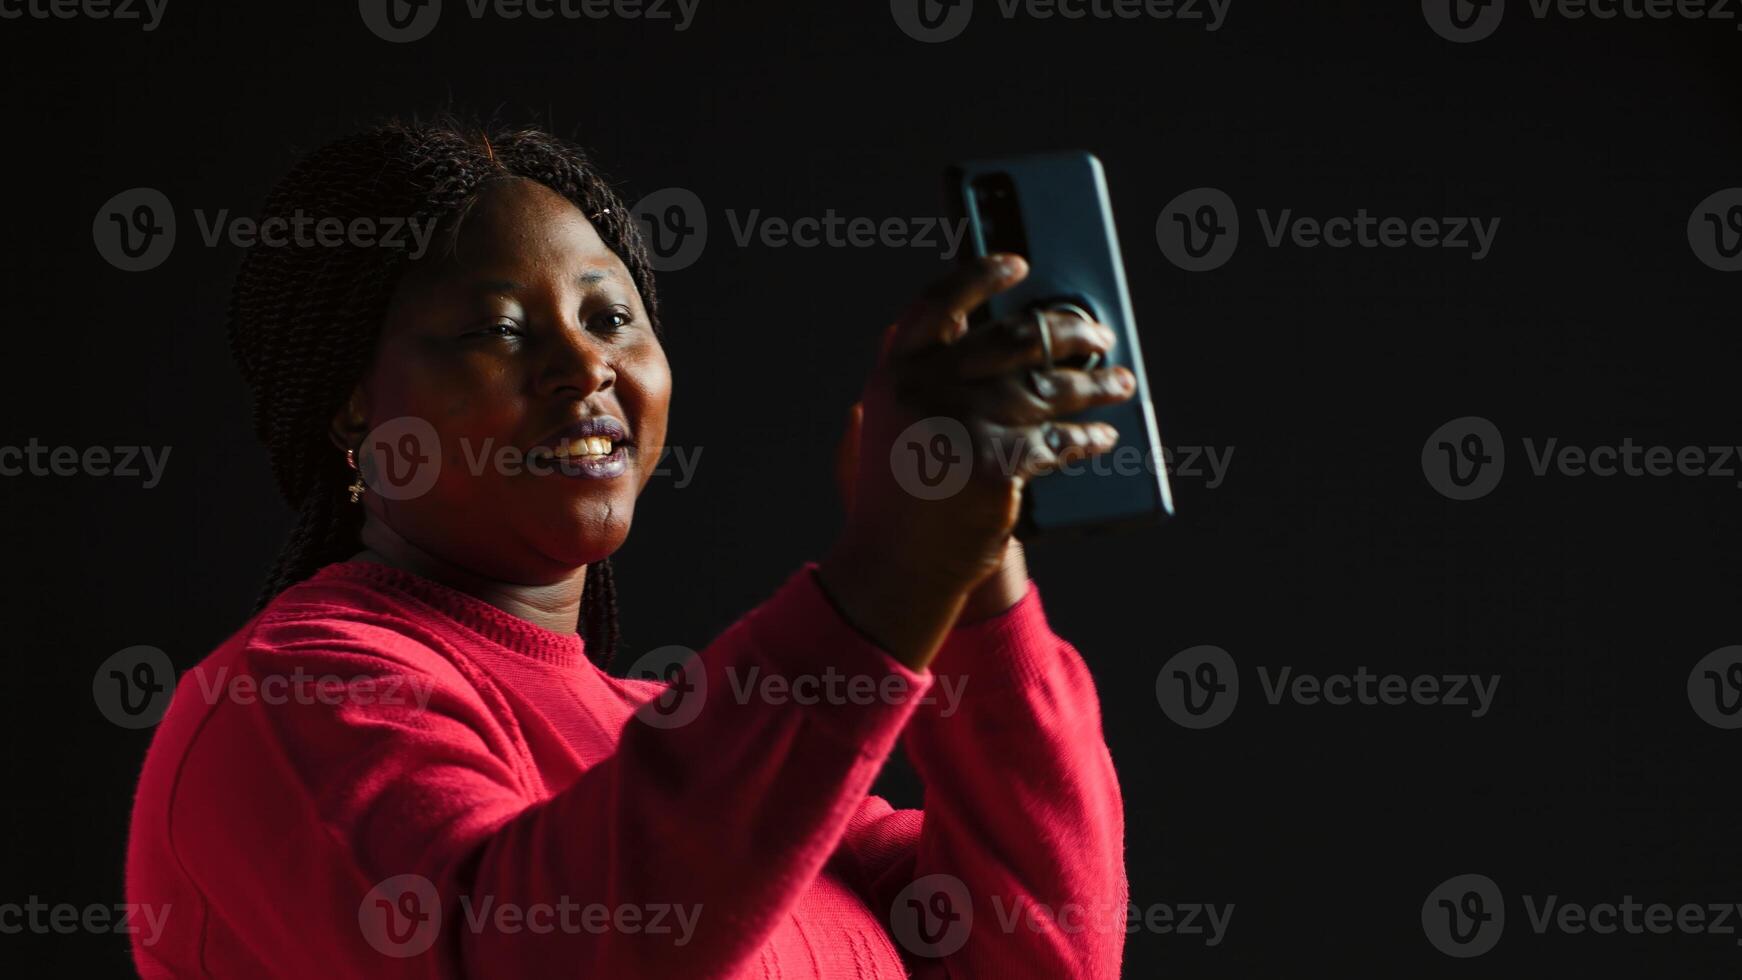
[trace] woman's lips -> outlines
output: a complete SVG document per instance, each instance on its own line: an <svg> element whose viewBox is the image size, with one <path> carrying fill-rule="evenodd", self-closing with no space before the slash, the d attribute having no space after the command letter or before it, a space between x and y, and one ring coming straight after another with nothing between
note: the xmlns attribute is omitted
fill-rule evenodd
<svg viewBox="0 0 1742 980"><path fill-rule="evenodd" d="M565 476L587 479L611 479L622 475L628 471L629 446L620 443L612 445L609 452L600 454L563 455L559 454L552 457L552 465L555 472Z"/></svg>
<svg viewBox="0 0 1742 980"><path fill-rule="evenodd" d="M552 473L585 479L608 479L623 475L628 469L628 459L633 445L624 426L615 419L608 416L598 416L569 425L528 452L529 467L535 472Z"/></svg>
<svg viewBox="0 0 1742 980"><path fill-rule="evenodd" d="M594 436L560 440L553 449L540 448L526 457L526 467L538 476L552 473L587 480L609 480L629 472L629 444Z"/></svg>

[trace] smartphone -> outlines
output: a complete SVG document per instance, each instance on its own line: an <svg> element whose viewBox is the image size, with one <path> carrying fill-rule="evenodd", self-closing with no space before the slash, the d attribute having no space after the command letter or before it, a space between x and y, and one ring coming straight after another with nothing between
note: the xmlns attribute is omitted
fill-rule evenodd
<svg viewBox="0 0 1742 980"><path fill-rule="evenodd" d="M1160 523L1174 514L1174 506L1102 166L1096 157L1083 151L964 162L946 169L944 194L953 219L966 221L964 262L993 253L1016 253L1025 257L1031 268L1027 279L992 298L970 316L970 328L1042 308L1074 309L1115 330L1119 341L1101 366L1124 365L1136 376L1135 395L1123 404L1094 408L1070 417L1070 421L1105 421L1120 432L1117 447L1101 456L1075 464L1073 471L1045 474L1026 486L1017 536L1025 538L1058 531L1098 531Z"/></svg>

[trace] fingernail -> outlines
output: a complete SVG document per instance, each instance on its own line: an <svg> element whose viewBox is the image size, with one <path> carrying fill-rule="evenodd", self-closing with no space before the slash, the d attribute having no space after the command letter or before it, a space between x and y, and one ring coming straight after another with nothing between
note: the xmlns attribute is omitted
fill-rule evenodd
<svg viewBox="0 0 1742 980"><path fill-rule="evenodd" d="M995 273L1001 279L1012 279L1020 273L1022 259L1012 254L999 254L995 260Z"/></svg>

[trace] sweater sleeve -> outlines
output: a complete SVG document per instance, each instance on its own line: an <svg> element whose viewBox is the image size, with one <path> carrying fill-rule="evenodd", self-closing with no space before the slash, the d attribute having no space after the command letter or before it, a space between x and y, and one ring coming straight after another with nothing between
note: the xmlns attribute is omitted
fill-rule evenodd
<svg viewBox="0 0 1742 980"><path fill-rule="evenodd" d="M493 686L470 683L460 665L384 626L321 623L282 627L249 647L247 669L256 676L299 670L316 677L372 678L369 690L416 690L420 704L347 696L336 704L218 705L182 765L170 836L177 859L207 900L204 915L221 916L250 948L238 957L274 965L274 975L339 977L732 977L754 966L757 951L828 860L928 683L858 635L834 613L810 575L802 572L699 654L708 696L692 719L678 726L631 720L612 755L548 798L510 730L512 713L492 709ZM727 696L728 669L794 676L826 672L866 676L908 697L777 705Z"/></svg>
<svg viewBox="0 0 1742 980"><path fill-rule="evenodd" d="M932 694L906 728L905 747L925 785L924 811L894 810L882 798L869 797L854 817L840 854L843 871L888 923L918 978L1053 976L1115 980L1120 973L1128 909L1121 794L1104 738L1094 684L1077 651L1050 630L1032 581L1022 601L997 617L954 630L932 665Z"/></svg>

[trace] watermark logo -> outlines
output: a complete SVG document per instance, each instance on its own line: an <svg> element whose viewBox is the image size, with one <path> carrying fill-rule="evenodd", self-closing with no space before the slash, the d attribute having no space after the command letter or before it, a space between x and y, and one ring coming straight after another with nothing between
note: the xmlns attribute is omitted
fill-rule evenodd
<svg viewBox="0 0 1742 980"><path fill-rule="evenodd" d="M411 707L426 709L435 689L434 681L422 677L393 674L362 674L350 676L311 673L298 666L287 672L232 672L229 666L200 665L191 672L199 696L205 704L214 705L225 702L242 706L264 705L271 706L293 705Z"/></svg>
<svg viewBox="0 0 1742 980"><path fill-rule="evenodd" d="M1227 651L1212 645L1200 645L1176 653L1163 666L1157 676L1156 693L1163 712L1175 723L1189 729L1207 729L1219 725L1230 717L1239 700L1239 676L1234 660Z"/></svg>
<svg viewBox="0 0 1742 980"><path fill-rule="evenodd" d="M891 470L899 485L912 496L922 500L938 500L952 497L966 486L973 468L971 439L965 425L952 417L935 416L920 420L907 427L895 440L890 452Z"/></svg>
<svg viewBox="0 0 1742 980"><path fill-rule="evenodd" d="M1742 187L1734 187L1715 192L1702 201L1693 211L1688 222L1688 238L1694 254L1706 265L1718 271L1731 272L1742 270Z"/></svg>
<svg viewBox="0 0 1742 980"><path fill-rule="evenodd" d="M1264 245L1269 248L1361 250L1415 248L1468 252L1471 261L1481 261L1490 255L1502 219L1464 216L1379 216L1362 206L1352 214L1317 217L1297 214L1293 208L1256 210ZM1239 214L1231 198L1219 189L1205 187L1188 191L1174 198L1159 215L1156 227L1157 243L1170 262L1187 271L1201 272L1219 268L1232 257L1240 238Z"/></svg>
<svg viewBox="0 0 1742 980"><path fill-rule="evenodd" d="M972 930L974 914L972 898L964 882L953 875L940 873L918 878L896 895L890 910L891 931L904 949L915 955L928 958L940 958L953 955L965 945Z"/></svg>
<svg viewBox="0 0 1742 980"><path fill-rule="evenodd" d="M1468 43L1485 39L1497 29L1504 15L1505 0L1422 0L1422 10L1427 23L1440 37L1455 43Z"/></svg>
<svg viewBox="0 0 1742 980"><path fill-rule="evenodd" d="M976 464L971 438L964 424L950 417L934 416L909 425L892 443L889 458L891 470L899 485L912 496L924 500L948 499L966 487ZM1173 479L1205 478L1205 489L1218 489L1225 480L1236 447L1168 446L1157 452L1124 443L1107 452L1055 463L1040 479L1057 480L1086 476L1107 477L1133 477L1166 473ZM1006 476L1017 474L1035 447L1021 438L992 438L980 462Z"/></svg>
<svg viewBox="0 0 1742 980"><path fill-rule="evenodd" d="M1732 645L1715 650L1699 660L1690 671L1687 682L1687 694L1693 710L1704 722L1721 729L1742 729L1742 645Z"/></svg>
<svg viewBox="0 0 1742 980"><path fill-rule="evenodd" d="M703 909L702 903L687 905L664 903L606 905L598 902L583 904L565 895L554 902L522 903L497 901L496 896L488 895L477 901L463 893L459 899L464 927L475 934L493 932L507 935L559 933L569 935L610 933L670 937L670 945L680 948L691 943Z"/></svg>
<svg viewBox="0 0 1742 980"><path fill-rule="evenodd" d="M440 20L443 0L359 0L359 12L366 26L378 37L392 43L407 43L419 40L429 35Z"/></svg>
<svg viewBox="0 0 1742 980"><path fill-rule="evenodd" d="M102 662L93 675L92 686L93 697L99 711L111 722L125 729L142 729L157 726L168 709L176 684L174 666L165 652L153 646L141 645L119 650Z"/></svg>
<svg viewBox="0 0 1742 980"><path fill-rule="evenodd" d="M1206 32L1216 32L1225 22L1232 0L994 0L995 14L1007 21L1019 18L1042 21L1061 20L1071 21L1094 20L1200 22ZM973 0L891 0L891 13L899 28L911 38L926 43L938 43L954 39L965 30L973 14Z"/></svg>
<svg viewBox="0 0 1742 980"><path fill-rule="evenodd" d="M1156 238L1164 256L1177 267L1190 272L1210 271L1224 265L1233 255L1239 243L1239 216L1232 199L1223 191L1210 187L1201 187L1179 194L1163 209L1156 223Z"/></svg>
<svg viewBox="0 0 1742 980"><path fill-rule="evenodd" d="M1736 936L1742 916L1742 902L1645 902L1625 893L1619 901L1571 901L1558 893L1539 894L1527 893L1517 896L1526 916L1524 921L1531 935L1567 937L1629 935ZM1491 951L1500 940L1506 928L1506 900L1493 880L1483 875L1467 874L1450 878L1431 891L1422 907L1422 925L1429 942L1443 953L1454 958L1473 958Z"/></svg>
<svg viewBox="0 0 1742 980"><path fill-rule="evenodd" d="M442 913L439 894L430 880L418 874L402 874L385 879L377 884L365 895L358 908L358 923L367 942L380 953L393 958L408 958L422 954L434 944L440 932Z"/></svg>
<svg viewBox="0 0 1742 980"><path fill-rule="evenodd" d="M1554 18L1572 21L1589 19L1603 21L1681 20L1692 21L1735 22L1736 14L1729 0L1528 0L1528 16L1539 22ZM1424 16L1431 28L1443 38L1459 44L1485 39L1496 31L1504 14L1505 0L1423 0Z"/></svg>
<svg viewBox="0 0 1742 980"><path fill-rule="evenodd" d="M791 217L769 214L758 208L743 210L728 207L723 213L734 245L739 248L796 249L835 248L910 248L934 251L944 260L955 258L967 236L967 219L948 220L933 216L848 216L828 207L823 213ZM694 192L673 186L656 191L639 200L630 212L641 225L656 271L674 271L693 265L701 256L709 240L709 219L703 203Z"/></svg>
<svg viewBox="0 0 1742 980"><path fill-rule="evenodd" d="M687 725L699 715L708 697L708 677L696 651L681 645L667 645L652 650L638 658L625 674L629 678L657 682L665 685L660 694L641 706L634 714L637 719L653 728L674 729Z"/></svg>
<svg viewBox="0 0 1742 980"><path fill-rule="evenodd" d="M664 272L685 269L699 259L707 243L708 227L706 211L698 195L686 188L668 187L650 193L637 202L631 210L632 217L642 225L651 263L656 271Z"/></svg>
<svg viewBox="0 0 1742 980"><path fill-rule="evenodd" d="M1626 436L1617 444L1578 445L1562 443L1559 437L1524 438L1522 442L1527 465L1532 476L1627 478L1681 476L1732 479L1742 489L1735 463L1742 455L1742 447L1723 445L1643 445ZM1455 500L1472 500L1487 495L1498 485L1505 467L1506 451L1499 429L1485 418L1469 416L1449 421L1429 436L1422 449L1422 467L1429 483L1443 495Z"/></svg>
<svg viewBox="0 0 1742 980"><path fill-rule="evenodd" d="M367 489L385 499L399 501L419 497L433 488L439 477L442 465L441 441L433 425L425 419L413 416L402 416L383 423L370 431L357 451L358 468Z"/></svg>
<svg viewBox="0 0 1742 980"><path fill-rule="evenodd" d="M413 260L425 255L435 230L435 220L415 217L311 215L301 210L262 219L232 214L228 207L211 212L198 207L192 211L202 245L210 249L225 244L238 248L376 248L406 252ZM177 225L175 212L164 193L151 188L134 188L114 196L99 210L93 224L93 238L100 256L122 271L146 271L164 263L175 246Z"/></svg>
<svg viewBox="0 0 1742 980"><path fill-rule="evenodd" d="M940 43L954 39L965 30L972 17L974 0L891 0L890 7L893 18L902 31L910 37L924 43Z"/></svg>
<svg viewBox="0 0 1742 980"><path fill-rule="evenodd" d="M140 187L123 191L113 196L98 210L93 222L93 240L100 255L115 268L130 272L148 271L162 264L173 250L176 236L176 221L174 211L166 195L154 188Z"/></svg>
<svg viewBox="0 0 1742 980"><path fill-rule="evenodd" d="M1035 934L1071 936L1086 933L1131 935L1138 932L1183 937L1200 937L1205 947L1217 947L1224 941L1235 910L1234 903L1219 904L1199 902L1155 903L1140 907L1134 902L1064 902L1057 905L1035 901L1029 895L1018 895L1009 900L995 893L990 900L998 930L1009 936L1024 928Z"/></svg>
<svg viewBox="0 0 1742 980"><path fill-rule="evenodd" d="M1422 448L1421 463L1425 478L1435 490L1453 500L1466 501L1481 498L1493 491L1503 476L1505 464L1505 447L1497 426L1486 418L1467 416L1449 421L1431 433Z"/></svg>
<svg viewBox="0 0 1742 980"><path fill-rule="evenodd" d="M678 729L695 720L710 697L723 695L739 706L755 703L776 706L907 704L938 705L937 717L950 718L960 709L968 676L932 673L932 685L919 695L907 679L897 674L853 674L826 667L820 672L791 674L766 670L761 666L727 666L723 672L725 688L718 688L718 678L711 680L699 656L687 646L671 645L653 649L641 657L624 673L627 678L663 685L657 695L641 705L635 716L644 723L660 729Z"/></svg>
<svg viewBox="0 0 1742 980"><path fill-rule="evenodd" d="M699 0L464 0L465 14L475 21L491 17L503 20L528 19L541 22L556 19L567 21L617 19L673 22L673 31L686 31L693 22ZM425 38L433 31L442 14L442 0L359 0L359 11L366 26L378 37L391 43L410 43Z"/></svg>
<svg viewBox="0 0 1742 980"><path fill-rule="evenodd" d="M1434 888L1423 903L1421 917L1423 929L1430 943L1441 952L1456 958L1472 958L1486 953L1497 944L1504 930L1505 920L1504 898L1493 880L1481 874L1465 874L1452 877Z"/></svg>
<svg viewBox="0 0 1742 980"><path fill-rule="evenodd" d="M1472 718L1484 718L1492 708L1500 681L1500 675L1450 674L1377 674L1360 665L1351 673L1314 674L1289 666L1273 667L1261 665L1255 670L1265 704L1275 707L1286 701L1301 707L1390 706L1468 707ZM1171 657L1159 671L1155 685L1158 701L1169 719L1188 729L1208 729L1228 720L1239 700L1241 687L1235 659L1223 648L1205 645L1187 649Z"/></svg>

